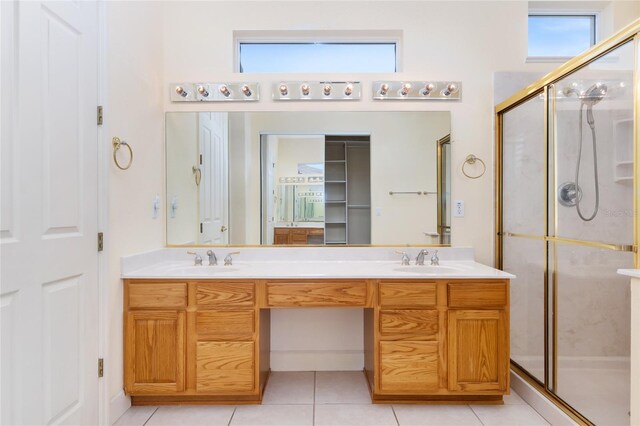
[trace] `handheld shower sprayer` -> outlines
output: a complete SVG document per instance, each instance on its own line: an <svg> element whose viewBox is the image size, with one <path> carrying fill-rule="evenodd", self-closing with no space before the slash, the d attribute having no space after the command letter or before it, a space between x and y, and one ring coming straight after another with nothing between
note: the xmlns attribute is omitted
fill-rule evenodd
<svg viewBox="0 0 640 426"><path fill-rule="evenodd" d="M603 83L598 82L583 91L578 91L575 85L566 87L561 91L567 98L574 93L581 102L579 110L579 141L575 177L575 181L565 183L560 186L558 196L562 205L575 206L579 217L584 221L591 221L596 217L599 207L599 182L597 160L597 140L595 130L595 122L593 114L593 107L605 97L607 93L607 86ZM592 134L593 163L594 175L595 205L592 214L587 217L581 212L581 189L579 183L579 176L582 159L583 135L583 110L586 105L586 118Z"/></svg>

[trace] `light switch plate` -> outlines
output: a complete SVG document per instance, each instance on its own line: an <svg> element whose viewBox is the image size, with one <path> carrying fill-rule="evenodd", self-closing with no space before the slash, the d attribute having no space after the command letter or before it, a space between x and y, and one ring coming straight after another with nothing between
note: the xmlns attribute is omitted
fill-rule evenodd
<svg viewBox="0 0 640 426"><path fill-rule="evenodd" d="M462 200L454 200L454 204L453 215L455 217L464 217L465 213L464 201Z"/></svg>

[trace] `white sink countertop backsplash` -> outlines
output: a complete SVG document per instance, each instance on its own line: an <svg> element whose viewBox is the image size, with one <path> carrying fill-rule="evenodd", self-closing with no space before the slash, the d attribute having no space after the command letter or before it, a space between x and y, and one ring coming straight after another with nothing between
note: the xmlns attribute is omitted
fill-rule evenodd
<svg viewBox="0 0 640 426"><path fill-rule="evenodd" d="M465 278L502 279L515 278L512 275L474 261L474 254L472 248L426 247L429 252L425 257L425 266L414 265L420 247L240 247L211 247L218 259L218 266L208 266L207 248L184 248L168 248L121 258L122 278L147 278L151 279L170 278L211 279L221 278L228 279L241 278L260 279L265 278L276 279L307 278L399 278L403 279L420 278ZM411 266L401 266L401 255L396 251L405 251L411 257ZM194 256L187 254L187 250L197 252L203 259L203 266L194 266ZM233 265L224 267L224 258L228 253L237 251L241 253L233 256ZM437 248L440 266L430 266L430 258Z"/></svg>

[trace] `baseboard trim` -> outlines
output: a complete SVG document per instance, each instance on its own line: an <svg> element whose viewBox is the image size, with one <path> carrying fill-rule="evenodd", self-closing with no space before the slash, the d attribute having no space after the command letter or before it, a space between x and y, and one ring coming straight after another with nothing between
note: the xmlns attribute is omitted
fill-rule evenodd
<svg viewBox="0 0 640 426"><path fill-rule="evenodd" d="M364 355L362 351L342 351L336 350L334 351L271 351L270 365L272 371L362 371L364 367Z"/></svg>
<svg viewBox="0 0 640 426"><path fill-rule="evenodd" d="M110 425L114 424L131 406L131 399L125 394L123 389L113 396L110 400L109 412L109 416L108 421Z"/></svg>
<svg viewBox="0 0 640 426"><path fill-rule="evenodd" d="M576 426L578 424L547 398L539 392L522 378L511 370L511 387L537 412L548 422L555 426Z"/></svg>

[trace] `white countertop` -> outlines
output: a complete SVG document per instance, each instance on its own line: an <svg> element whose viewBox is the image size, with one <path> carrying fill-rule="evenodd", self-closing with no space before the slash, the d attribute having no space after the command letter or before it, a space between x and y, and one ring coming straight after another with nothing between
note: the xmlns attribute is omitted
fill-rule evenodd
<svg viewBox="0 0 640 426"><path fill-rule="evenodd" d="M186 249L170 248L128 257L122 259L122 278L159 279L164 278L183 279L248 279L379 278L413 279L426 278L446 278L507 279L516 278L513 275L473 261L473 251L469 249L439 248L440 266L430 266L430 255L426 256L424 266L414 265L414 255L410 266L402 266L395 248L239 248L240 255L234 255L234 263L230 266L223 266L224 255L235 249L229 248L214 248L218 259L218 266L209 266L205 248L188 249L197 251L203 258L204 266L193 266L193 256L186 254ZM411 255L417 253L420 248L401 248Z"/></svg>
<svg viewBox="0 0 640 426"><path fill-rule="evenodd" d="M628 276L634 278L640 278L640 269L618 269L617 272L618 274Z"/></svg>
<svg viewBox="0 0 640 426"><path fill-rule="evenodd" d="M428 260L424 266L411 265L403 267L399 262L379 261L315 261L303 262L299 261L291 262L281 261L247 262L236 261L230 266L223 266L221 261L217 266L208 266L205 258L203 266L194 266L192 262L165 262L149 266L124 274L122 278L190 278L213 279L217 278L236 279L248 278L253 279L337 278L400 278L404 279L419 278L471 278L496 279L515 278L510 274L473 261L442 261L439 266L430 266Z"/></svg>

